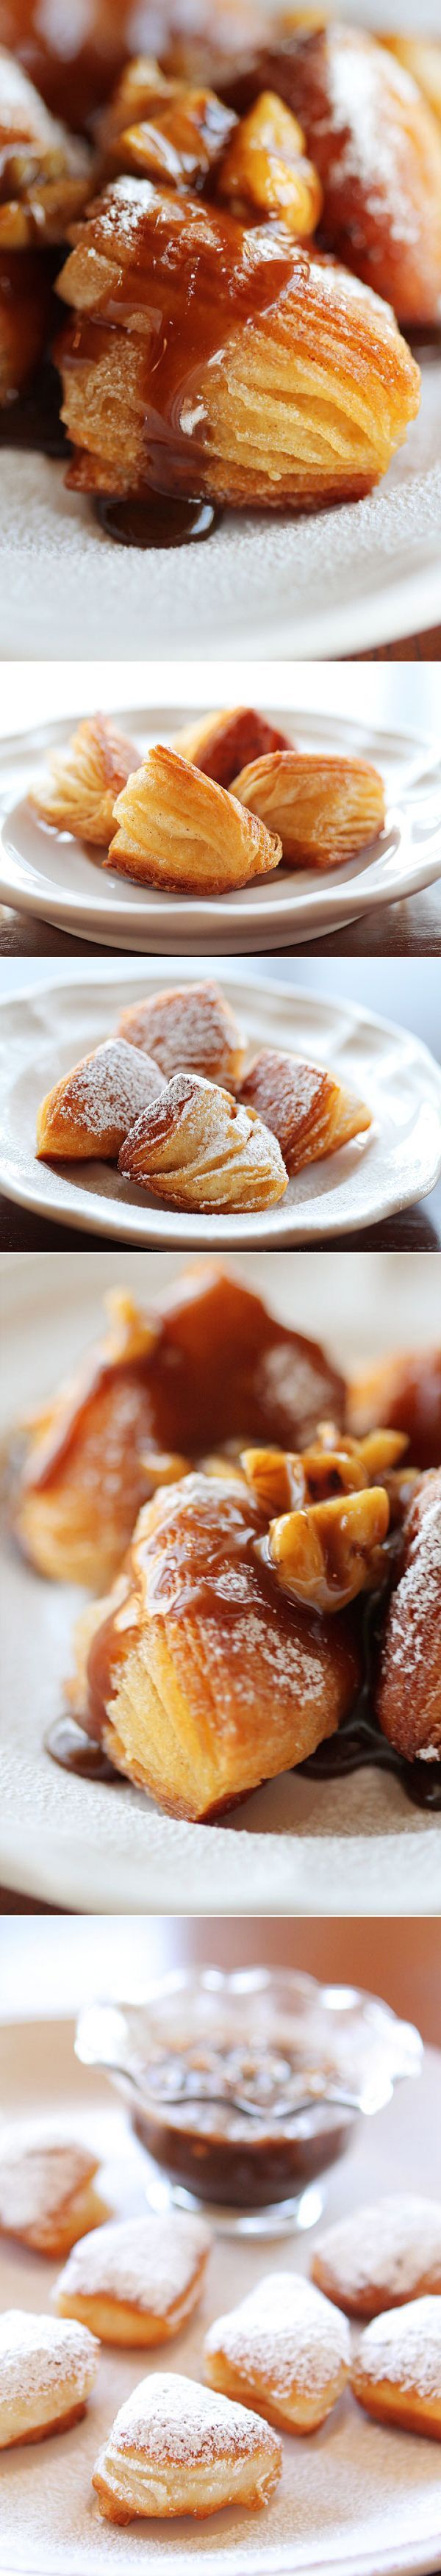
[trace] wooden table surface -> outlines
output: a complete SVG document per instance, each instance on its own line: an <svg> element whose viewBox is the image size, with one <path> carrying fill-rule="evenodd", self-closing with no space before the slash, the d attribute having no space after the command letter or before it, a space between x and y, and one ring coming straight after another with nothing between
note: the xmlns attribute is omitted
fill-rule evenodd
<svg viewBox="0 0 441 2576"><path fill-rule="evenodd" d="M304 956L437 956L441 955L441 869L439 879L414 897L386 906L377 906L357 920L308 944L301 952ZM71 936L44 922L0 904L0 955L25 958L63 956L108 957L114 952L93 942ZM295 946L280 953L295 955Z"/></svg>
<svg viewBox="0 0 441 2576"><path fill-rule="evenodd" d="M377 1224L347 1234L315 1239L314 1249L437 1252L441 1249L441 1181L425 1200ZM8 1252L73 1251L103 1251L106 1239L93 1231L81 1232L67 1224L55 1224L0 1195L0 1250ZM112 1248L118 1248L118 1238L111 1236ZM302 1248L301 1239L296 1237L296 1251ZM121 1250L125 1249L124 1239L120 1238Z"/></svg>

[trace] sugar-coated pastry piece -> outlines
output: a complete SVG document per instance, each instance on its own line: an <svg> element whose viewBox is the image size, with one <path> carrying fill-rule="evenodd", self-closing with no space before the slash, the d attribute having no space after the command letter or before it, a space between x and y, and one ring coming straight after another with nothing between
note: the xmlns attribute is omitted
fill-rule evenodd
<svg viewBox="0 0 441 2576"><path fill-rule="evenodd" d="M265 2275L234 2310L214 2321L205 2340L205 2372L209 2384L232 2398L251 2404L269 2421L290 2432L302 2434L314 2431L325 2421L342 2392L349 2374L350 2352L348 2329L333 2307L303 2276L287 2271Z"/></svg>
<svg viewBox="0 0 441 2576"><path fill-rule="evenodd" d="M403 66L421 91L434 114L441 120L441 43L422 37L391 34L385 36L382 32L381 41Z"/></svg>
<svg viewBox="0 0 441 2576"><path fill-rule="evenodd" d="M139 57L128 64L101 122L100 132L106 176L120 171L143 175L169 187L200 190L214 175L237 122L235 115L209 89L176 79L167 79L152 58Z"/></svg>
<svg viewBox="0 0 441 2576"><path fill-rule="evenodd" d="M241 505L312 508L366 494L385 470L420 405L420 373L387 307L347 271L296 244L278 221L243 226L224 209L178 191L161 191L146 180L123 175L103 190L75 231L75 245L58 280L59 296L74 309L55 347L63 382L63 415L75 453L66 478L74 488L121 495L159 490Z"/></svg>
<svg viewBox="0 0 441 2576"><path fill-rule="evenodd" d="M129 2346L153 2346L173 2339L200 2300L210 2245L210 2234L202 2219L171 2210L109 2223L75 2246L55 2288L57 2314L78 2319L103 2342Z"/></svg>
<svg viewBox="0 0 441 2576"><path fill-rule="evenodd" d="M441 285L441 145L437 121L408 72L368 33L333 20L314 31L302 27L281 45L264 47L237 85L232 77L232 100L239 110L267 84L283 98L299 121L325 193L320 236L330 250L392 306L403 326L439 320Z"/></svg>
<svg viewBox="0 0 441 2576"><path fill-rule="evenodd" d="M254 1059L241 1084L240 1099L253 1108L277 1136L289 1178L309 1163L334 1153L371 1125L371 1113L367 1107L323 1069L277 1050L262 1049Z"/></svg>
<svg viewBox="0 0 441 2576"><path fill-rule="evenodd" d="M321 1415L341 1423L345 1399L344 1382L319 1345L280 1323L244 1282L207 1260L182 1273L167 1295L145 1312L122 1290L110 1294L108 1330L66 1383L26 1425L13 1505L15 1530L26 1555L46 1576L88 1584L102 1592L113 1578L131 1536L140 1505L155 1488L158 1458L178 1452L196 1461L228 1439L247 1437L258 1442L274 1440L289 1450L306 1443Z"/></svg>
<svg viewBox="0 0 441 2576"><path fill-rule="evenodd" d="M269 1558L281 1587L293 1600L328 1615L342 1610L363 1591L379 1589L386 1570L382 1550L389 1526L390 1511L386 1489L379 1485L343 1495L335 1495L324 1501L291 1510L271 1522L268 1542Z"/></svg>
<svg viewBox="0 0 441 2576"><path fill-rule="evenodd" d="M295 239L303 239L313 233L319 221L323 200L321 184L315 167L305 154L303 132L296 119L276 94L264 90L247 114L237 123L223 151L217 178L217 194L240 219L248 220L251 212L279 216Z"/></svg>
<svg viewBox="0 0 441 2576"><path fill-rule="evenodd" d="M370 2416L384 2424L398 2425L406 2430L441 2440L441 2298L426 2296L378 2316L368 2327L362 2337L352 2366L351 2383L354 2395Z"/></svg>
<svg viewBox="0 0 441 2576"><path fill-rule="evenodd" d="M118 1034L131 1044L147 1052L159 1065L166 1079L177 1071L196 1072L228 1089L238 1084L244 1060L244 1048L239 1027L231 1006L215 983L206 979L202 982L168 987L165 991L139 1000L123 1010L118 1023Z"/></svg>
<svg viewBox="0 0 441 2576"><path fill-rule="evenodd" d="M398 1583L388 1603L382 1636L378 1682L376 1692L376 1711L382 1730L407 1760L432 1756L441 1762L441 1469L427 1474L420 1482L404 1523L404 1560Z"/></svg>
<svg viewBox="0 0 441 2576"><path fill-rule="evenodd" d="M152 1059L129 1046L122 1038L115 1037L105 1041L63 1076L41 1103L37 1120L37 1158L80 1160L98 1158L116 1160L122 1143L142 1110L165 1087L159 1067Z"/></svg>
<svg viewBox="0 0 441 2576"><path fill-rule="evenodd" d="M396 2192L370 2205L363 2205L328 2229L319 2237L313 2253L311 2267L313 2278L323 2292L351 2317L369 2320L389 2309L430 2294L441 2294L441 2202L426 2199L416 2193Z"/></svg>
<svg viewBox="0 0 441 2576"><path fill-rule="evenodd" d="M68 1691L71 1704L87 1731L100 1740L114 1765L151 1793L168 1813L199 1819L216 1814L266 1779L303 1760L338 1724L352 1700L357 1680L357 1653L344 1621L323 1621L287 1601L270 1578L262 1551L268 1519L235 1476L223 1480L199 1473L161 1490L141 1512L126 1567L111 1596L85 1613L79 1624L77 1670Z"/></svg>
<svg viewBox="0 0 441 2576"><path fill-rule="evenodd" d="M19 251L65 240L70 223L84 204L91 185L92 157L86 145L54 120L12 53L0 46L0 249Z"/></svg>
<svg viewBox="0 0 441 2576"><path fill-rule="evenodd" d="M27 2313L18 2309L4 2312L0 2317L0 2450L37 2442L52 2434L65 2431L83 2416L97 2377L100 2346L87 2329L72 2322L63 2322L50 2316Z"/></svg>
<svg viewBox="0 0 441 2576"><path fill-rule="evenodd" d="M120 1150L118 1171L170 1204L180 1208L233 1212L238 1209L258 1210L277 1203L287 1190L287 1175L276 1136L258 1118L218 1086L197 1075L175 1074L156 1100L140 1114Z"/></svg>
<svg viewBox="0 0 441 2576"><path fill-rule="evenodd" d="M341 758L276 752L255 761L234 779L232 793L280 835L285 865L327 868L341 864L364 848L381 830L386 816L383 780L372 764L356 758Z"/></svg>
<svg viewBox="0 0 441 2576"><path fill-rule="evenodd" d="M281 858L281 842L257 818L248 816L245 828L244 810L234 797L169 747L158 745L151 751L115 801L116 836L112 839L105 865L128 877L173 891L212 895L243 886L254 878L274 870Z"/></svg>
<svg viewBox="0 0 441 2576"><path fill-rule="evenodd" d="M265 2506L278 2482L282 2467L281 2441L255 2414L178 2374L153 2374L141 2382L121 2408L95 2466L93 2481L103 2519L122 2525L140 2517L161 2519L187 2514L201 2520L226 2506L243 2505L250 2511Z"/></svg>
<svg viewBox="0 0 441 2576"><path fill-rule="evenodd" d="M78 2141L57 2137L40 2127L23 2122L2 2128L0 2135L0 2235L12 2236L49 2259L62 2259L76 2241L109 2215L108 2207L94 2185L100 2159Z"/></svg>
<svg viewBox="0 0 441 2576"><path fill-rule="evenodd" d="M265 753L279 749L294 749L289 737L254 709L238 707L218 713L213 713L180 730L174 738L173 746L186 759L225 788L230 787L235 776L245 765Z"/></svg>
<svg viewBox="0 0 441 2576"><path fill-rule="evenodd" d="M107 849L114 830L113 820L115 800L136 765L137 755L134 744L118 732L111 718L98 715L81 721L65 752L52 754L50 761L50 780L46 788L33 790L29 800L44 821L62 831L67 831L87 842Z"/></svg>
<svg viewBox="0 0 441 2576"><path fill-rule="evenodd" d="M36 366L43 355L48 334L51 308L51 282L44 256L37 253L8 253L0 251L0 410L10 406L20 392L24 390Z"/></svg>
<svg viewBox="0 0 441 2576"><path fill-rule="evenodd" d="M348 1391L348 1418L352 1431L363 1434L373 1426L386 1424L404 1431L408 1438L410 1463L424 1469L441 1465L441 1346L388 1355L373 1370L357 1379Z"/></svg>

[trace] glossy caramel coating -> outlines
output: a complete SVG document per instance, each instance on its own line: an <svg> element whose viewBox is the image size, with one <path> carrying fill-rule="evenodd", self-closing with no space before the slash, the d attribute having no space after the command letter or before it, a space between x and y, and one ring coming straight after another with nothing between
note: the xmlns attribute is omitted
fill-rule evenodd
<svg viewBox="0 0 441 2576"><path fill-rule="evenodd" d="M162 57L169 71L181 77L216 81L240 46L255 40L257 22L266 15L258 0L80 0L60 0L60 12L43 10L40 0L0 0L0 41L17 55L49 106L77 130L86 125L99 104L107 99L124 63L141 51Z"/></svg>
<svg viewBox="0 0 441 2576"><path fill-rule="evenodd" d="M69 225L84 204L92 183L92 158L85 144L72 137L68 131L51 117L37 92L11 54L0 47L0 249L21 251L64 241Z"/></svg>
<svg viewBox="0 0 441 2576"><path fill-rule="evenodd" d="M52 307L51 281L44 258L36 252L2 252L0 256L0 409L9 407L26 387L45 350Z"/></svg>
<svg viewBox="0 0 441 2576"><path fill-rule="evenodd" d="M295 239L305 239L314 232L319 221L323 202L321 183L313 164L305 155L303 132L297 121L276 94L265 90L235 127L222 153L215 192L242 221L260 213L278 217Z"/></svg>
<svg viewBox="0 0 441 2576"><path fill-rule="evenodd" d="M389 1505L385 1488L372 1486L362 1490L289 1511L271 1522L268 1543L269 1560L282 1590L292 1599L320 1612L330 1614L345 1608L361 1592L380 1588L385 1570L382 1548L389 1526Z"/></svg>

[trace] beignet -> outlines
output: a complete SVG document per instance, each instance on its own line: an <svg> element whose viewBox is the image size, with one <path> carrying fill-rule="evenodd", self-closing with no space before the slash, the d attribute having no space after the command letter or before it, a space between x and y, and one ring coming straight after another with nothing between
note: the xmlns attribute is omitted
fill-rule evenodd
<svg viewBox="0 0 441 2576"><path fill-rule="evenodd" d="M322 1069L275 1050L263 1049L255 1058L241 1084L240 1099L251 1106L278 1137L286 1169L290 1178L309 1163L334 1153L371 1125L371 1114L367 1107Z"/></svg>
<svg viewBox="0 0 441 2576"><path fill-rule="evenodd" d="M298 247L276 222L243 228L229 213L177 191L162 193L147 180L121 177L103 191L75 231L75 245L58 281L59 296L74 309L55 350L63 381L62 415L76 452L66 480L76 488L120 495L158 490L229 503L312 508L366 494L384 471L419 407L420 373L386 306L341 269Z"/></svg>
<svg viewBox="0 0 441 2576"><path fill-rule="evenodd" d="M441 2440L441 2302L439 2298L424 2297L398 2309L390 2310L371 2322L362 2338L352 2367L351 2382L354 2395L370 2416L381 2423L398 2425L406 2430Z"/></svg>
<svg viewBox="0 0 441 2576"><path fill-rule="evenodd" d="M287 2270L265 2276L236 2308L212 2324L205 2341L205 2371L209 2384L231 2397L253 2405L268 2421L291 2433L306 2434L314 2431L325 2421L342 2392L349 2375L350 2349L348 2330L330 2303L301 2276Z"/></svg>
<svg viewBox="0 0 441 2576"><path fill-rule="evenodd" d="M428 1754L441 1761L441 1469L425 1476L412 1502L404 1526L404 1567L388 1605L383 1629L376 1703L377 1713L382 1730L408 1761Z"/></svg>
<svg viewBox="0 0 441 2576"><path fill-rule="evenodd" d="M385 819L385 799L382 779L371 763L356 759L275 752L252 763L233 780L232 794L280 835L285 865L327 868L342 864L365 847L382 829Z"/></svg>
<svg viewBox="0 0 441 2576"><path fill-rule="evenodd" d="M118 1160L119 1172L176 1208L218 1212L261 1209L279 1202L287 1189L287 1175L276 1136L262 1122L217 1085L193 1074L177 1074L139 1117L122 1145Z"/></svg>
<svg viewBox="0 0 441 2576"><path fill-rule="evenodd" d="M52 754L50 760L51 781L45 790L31 790L29 800L44 822L107 850L114 830L113 814L116 798L136 766L138 756L134 744L118 732L111 719L99 715L82 720L64 752Z"/></svg>
<svg viewBox="0 0 441 2576"><path fill-rule="evenodd" d="M37 1124L37 1158L82 1160L92 1158L116 1160L121 1146L139 1113L165 1086L159 1067L146 1055L126 1044L121 1037L105 1041L68 1072L45 1097L38 1111Z"/></svg>
<svg viewBox="0 0 441 2576"><path fill-rule="evenodd" d="M211 2393L193 2380L174 2374L152 2374L135 2389L118 2413L108 2440L97 2461L92 2481L103 2518L122 2526L139 2517L162 2519L187 2514L201 2519L228 2505L239 2504L253 2511L268 2502L282 2471L282 2447L278 2438L256 2415Z"/></svg>
<svg viewBox="0 0 441 2576"><path fill-rule="evenodd" d="M405 2192L386 2196L374 2204L361 2207L325 2231L316 2244L311 2263L312 2276L323 2292L350 2316L368 2320L383 2312L426 2294L441 2294L441 2203Z"/></svg>
<svg viewBox="0 0 441 2576"><path fill-rule="evenodd" d="M381 40L411 76L436 117L441 118L441 43L415 37L408 37L388 34L387 36L382 35Z"/></svg>
<svg viewBox="0 0 441 2576"><path fill-rule="evenodd" d="M293 748L288 736L261 715L257 710L239 707L209 715L182 729L174 738L173 747L188 761L225 788L230 787L235 776L246 764L270 751Z"/></svg>
<svg viewBox="0 0 441 2576"><path fill-rule="evenodd" d="M254 878L272 871L281 859L281 842L255 816L244 818L244 810L235 798L170 748L159 745L152 749L115 801L116 836L112 839L105 865L140 882L190 894L217 895L244 885Z"/></svg>
<svg viewBox="0 0 441 2576"><path fill-rule="evenodd" d="M211 2239L203 2220L171 2210L115 2222L97 2229L81 2245L75 2245L54 2292L57 2313L85 2324L104 2343L133 2347L155 2346L175 2337L201 2297Z"/></svg>
<svg viewBox="0 0 441 2576"><path fill-rule="evenodd" d="M152 1056L167 1079L177 1071L196 1072L228 1089L235 1088L239 1080L244 1060L244 1048L239 1027L230 1005L214 982L206 981L168 988L163 992L134 1003L121 1012L118 1027L119 1036Z"/></svg>
<svg viewBox="0 0 441 2576"><path fill-rule="evenodd" d="M50 2259L61 2259L76 2241L110 2214L94 2185L100 2159L78 2141L64 2140L22 2121L4 2129L0 2135L0 2234L13 2237Z"/></svg>
<svg viewBox="0 0 441 2576"><path fill-rule="evenodd" d="M200 1262L174 1282L171 1292L144 1314L123 1291L109 1297L110 1325L105 1337L27 1427L19 1487L13 1505L15 1529L25 1552L44 1574L104 1589L117 1571L143 1500L153 1491L158 1459L177 1452L196 1461L228 1439L280 1442L289 1450L307 1441L320 1414L342 1421L345 1385L319 1345L281 1324L243 1282L214 1264Z"/></svg>
<svg viewBox="0 0 441 2576"><path fill-rule="evenodd" d="M25 388L36 366L43 356L48 335L52 298L51 282L45 259L37 253L2 252L0 256L0 409L8 408Z"/></svg>
<svg viewBox="0 0 441 2576"><path fill-rule="evenodd" d="M13 55L0 46L0 249L19 251L64 241L70 222L84 205L92 183L92 157L86 145L53 119Z"/></svg>
<svg viewBox="0 0 441 2576"><path fill-rule="evenodd" d="M70 1702L85 1729L101 1741L114 1766L151 1793L167 1813L201 1820L219 1813L264 1780L303 1760L324 1737L333 1733L352 1698L357 1676L357 1655L344 1621L324 1621L285 1601L261 1556L268 1521L249 1493L227 1470L225 1481L196 1473L159 1492L140 1514L127 1563L111 1597L87 1611L79 1622L77 1675L69 1687Z"/></svg>
<svg viewBox="0 0 441 2576"><path fill-rule="evenodd" d="M32 2443L58 2432L65 2431L85 2414L88 2399L96 2381L100 2347L86 2329L72 2323L63 2323L49 2316L29 2314L19 2310L10 2310L0 2316L0 2449Z"/></svg>

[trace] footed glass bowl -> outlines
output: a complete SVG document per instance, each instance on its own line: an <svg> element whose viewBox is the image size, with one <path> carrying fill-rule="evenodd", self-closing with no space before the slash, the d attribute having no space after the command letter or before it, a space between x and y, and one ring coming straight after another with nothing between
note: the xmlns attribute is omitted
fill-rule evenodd
<svg viewBox="0 0 441 2576"><path fill-rule="evenodd" d="M357 2118L374 2114L390 2100L396 2081L420 2073L423 2051L419 2034L376 1998L352 1988L321 1986L311 1977L259 1968L231 1975L210 1969L172 1974L151 1986L141 2004L98 2003L81 2011L75 2047L82 2062L104 2066L128 2104L133 2126L147 2153L147 2196L151 2206L164 2206L170 2200L182 2207L207 2210L216 2226L232 2232L274 2234L315 2224L323 2204L323 2179L329 2166L346 2150Z"/></svg>

